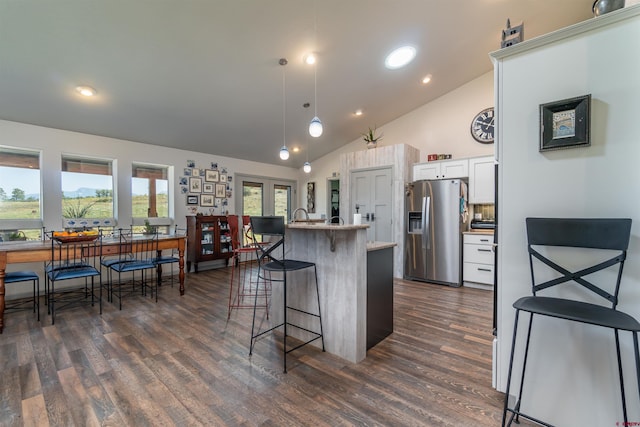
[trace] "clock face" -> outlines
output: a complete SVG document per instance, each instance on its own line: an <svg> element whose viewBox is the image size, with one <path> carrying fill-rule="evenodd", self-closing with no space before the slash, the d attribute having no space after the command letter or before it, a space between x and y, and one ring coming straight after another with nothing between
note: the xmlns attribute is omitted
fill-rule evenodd
<svg viewBox="0 0 640 427"><path fill-rule="evenodd" d="M494 114L494 108L487 108L476 115L472 121L470 131L471 129L471 134L475 140L481 143L489 144L494 142L494 131L495 127Z"/></svg>

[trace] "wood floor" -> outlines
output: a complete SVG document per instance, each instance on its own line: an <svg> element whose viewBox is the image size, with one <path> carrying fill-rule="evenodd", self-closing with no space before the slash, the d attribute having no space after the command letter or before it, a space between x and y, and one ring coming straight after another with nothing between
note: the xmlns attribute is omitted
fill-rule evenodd
<svg viewBox="0 0 640 427"><path fill-rule="evenodd" d="M40 324L30 312L7 313L4 334L0 335L0 426L156 426L160 425L251 426L329 426L352 425L383 426L499 426L503 394L491 389L491 291L466 288L455 288L398 280L395 287L395 332L367 353L367 359L356 365L308 346L290 354L288 374L282 374L280 339L271 334L257 343L253 357L248 356L251 310L235 310L227 322L228 270L222 269L186 275L186 294L179 298L178 289L163 285L158 303L149 297L138 296L123 300L123 311L106 301L102 317L96 308L80 307L58 312L54 327L43 309Z"/></svg>

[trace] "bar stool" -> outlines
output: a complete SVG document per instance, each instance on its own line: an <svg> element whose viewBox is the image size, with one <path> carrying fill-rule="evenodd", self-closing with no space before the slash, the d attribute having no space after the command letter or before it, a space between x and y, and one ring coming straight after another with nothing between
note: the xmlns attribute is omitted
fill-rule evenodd
<svg viewBox="0 0 640 427"><path fill-rule="evenodd" d="M256 250L251 242L245 245L241 244L240 235L241 235L238 216L233 215L229 215L226 220L230 230L233 255L230 260L232 269L230 277L230 285L228 307L228 319L230 318L232 309L247 308L252 308L256 305L254 299L259 297L261 301L258 307L264 308L268 308L268 302L270 294L270 282L263 281L262 292L260 290L260 285L257 274L257 265ZM249 216L243 216L243 225L249 225ZM245 235L243 226L242 236Z"/></svg>
<svg viewBox="0 0 640 427"><path fill-rule="evenodd" d="M637 382L640 390L640 355L638 343L639 322L631 316L617 309L622 273L630 237L631 219L610 219L526 218L526 222L532 291L532 295L522 297L512 304L516 311L502 421L502 426L509 425L513 422L519 423L519 418L524 418L545 426L549 424L522 410L523 393L528 354L531 346L532 323L534 315L551 317L555 322L563 320L613 330L618 366L622 405L623 425L630 425L628 420L619 335L619 331L631 332L634 347ZM509 407L509 394L512 378L519 316L520 312L529 313L527 333L518 394L514 405ZM604 298L609 304L601 305L575 299L543 296L537 294L542 291L565 283L575 285L575 289L590 295ZM567 265L567 261L588 259L589 252L599 254L604 250L608 251L606 257L576 270ZM609 275L589 276L609 268ZM548 280L536 280L536 274ZM545 357L544 348L538 352ZM558 248L562 249L562 256L558 255ZM593 344L600 345L600 341ZM546 362L552 364L553 360Z"/></svg>
<svg viewBox="0 0 640 427"><path fill-rule="evenodd" d="M252 216L250 220L252 233L256 242L255 235L270 236L278 239L269 246L261 245L254 245L259 262L258 267L258 279L273 282L281 282L283 286L283 322L264 331L255 332L257 296L255 296L250 348L250 356L257 338L280 327L283 327L283 361L284 373L287 373L287 354L319 339L322 343L322 350L325 351L320 305L316 264L311 262L295 260L285 258L285 231L284 218L280 216ZM287 272L302 270L313 267L314 273L318 313L313 313L287 305ZM319 332L288 322L287 317L288 309L318 319L319 323ZM287 350L287 329L290 326L311 334L312 338ZM275 279L270 276L274 273L281 273L281 278ZM279 259L274 252L277 248L283 255Z"/></svg>

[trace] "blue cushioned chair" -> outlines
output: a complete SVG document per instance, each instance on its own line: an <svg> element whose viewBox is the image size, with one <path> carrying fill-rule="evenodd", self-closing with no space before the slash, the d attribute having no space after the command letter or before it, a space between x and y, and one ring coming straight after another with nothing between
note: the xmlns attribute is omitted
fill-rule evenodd
<svg viewBox="0 0 640 427"><path fill-rule="evenodd" d="M33 285L33 295L32 299L24 299L6 302L5 311L14 310L28 309L27 304L31 303L33 312L38 314L37 315L38 322L40 320L39 303L39 278L38 274L32 271L24 270L26 271L6 272L4 280L5 284L17 283L31 281Z"/></svg>
<svg viewBox="0 0 640 427"><path fill-rule="evenodd" d="M102 235L68 237L56 236L55 231L47 234L51 242L51 260L45 265L46 283L46 297L53 324L55 324L56 304L58 304L58 310L64 307L90 303L92 307L98 301L101 315L102 313L102 294L101 271L98 264L102 253ZM84 287L71 286L56 290L56 283L62 281L73 280L75 279L84 279ZM96 295L95 280L97 276L99 281L98 286L99 293Z"/></svg>
<svg viewBox="0 0 640 427"><path fill-rule="evenodd" d="M125 232L121 231L119 237L118 256L107 260L103 259L100 263L110 269L108 281L109 293L109 298L112 302L115 295L119 300L119 309L122 309L123 287L131 285L129 289L125 290L124 295L125 296L135 293L135 272L141 272L141 294L144 294L147 286L146 275L147 272L156 268L154 260L157 255L158 243L158 238L157 234L147 235L136 235L130 232ZM123 283L122 276L125 273L132 273L132 283ZM158 283L156 279L155 286L156 303L158 299L157 290ZM118 277L117 282L113 281L113 273L117 273Z"/></svg>

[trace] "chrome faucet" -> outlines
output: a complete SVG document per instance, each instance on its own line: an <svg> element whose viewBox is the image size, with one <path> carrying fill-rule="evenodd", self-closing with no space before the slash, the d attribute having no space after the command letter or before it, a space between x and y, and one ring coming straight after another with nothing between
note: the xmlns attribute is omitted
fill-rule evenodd
<svg viewBox="0 0 640 427"><path fill-rule="evenodd" d="M300 207L300 208L295 209L293 212L291 219L292 222L296 222L296 214L300 211L302 211L303 212L305 216L305 220L309 221L309 216L307 211L306 210L306 209Z"/></svg>

